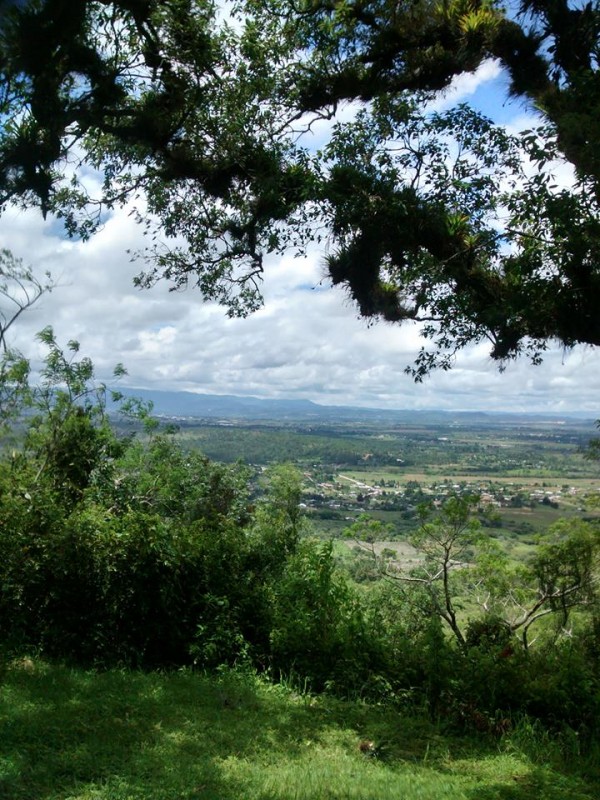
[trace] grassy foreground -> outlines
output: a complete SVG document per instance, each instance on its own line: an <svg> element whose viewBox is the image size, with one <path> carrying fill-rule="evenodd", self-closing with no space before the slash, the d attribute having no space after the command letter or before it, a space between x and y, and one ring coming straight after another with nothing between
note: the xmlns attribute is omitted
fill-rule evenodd
<svg viewBox="0 0 600 800"><path fill-rule="evenodd" d="M79 671L22 658L0 666L0 800L314 800L565 800L592 800L600 795L600 779L571 765L568 772L552 763L552 748L538 745L535 757L530 756L533 742L521 729L500 741L446 736L422 719L406 718L389 709L300 695L249 676L228 673L214 679L187 672L166 674L111 671L103 673Z"/></svg>

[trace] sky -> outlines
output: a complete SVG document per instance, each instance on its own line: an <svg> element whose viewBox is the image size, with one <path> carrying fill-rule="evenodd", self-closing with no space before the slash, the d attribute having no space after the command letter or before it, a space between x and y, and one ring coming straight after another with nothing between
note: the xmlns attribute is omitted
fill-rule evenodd
<svg viewBox="0 0 600 800"><path fill-rule="evenodd" d="M0 247L11 249L41 277L49 270L58 286L20 319L12 341L37 365L44 352L34 333L51 324L60 344L74 338L80 342L82 355L91 357L99 380L109 381L114 365L122 362L129 371L121 386L163 390L311 400L323 404L399 409L436 409L452 411L504 411L599 416L600 353L589 347L549 350L542 365L535 368L525 360L509 364L502 374L489 357L489 346L470 347L459 355L451 372L436 373L418 385L403 370L413 361L421 345L417 326L380 323L368 326L341 289L332 288L326 280L320 251L311 252L306 258L275 257L266 262L263 308L247 319L228 319L223 307L205 303L196 291L170 292L164 282L149 290L134 289L132 279L142 266L131 262L127 251L143 248L142 234L126 208L111 215L104 226L88 243L66 240L54 220L43 221L39 212L8 209L0 219ZM466 100L514 130L532 125L534 113L522 102L507 102L506 79L496 63L488 62L475 75L461 76L438 105L439 109Z"/></svg>

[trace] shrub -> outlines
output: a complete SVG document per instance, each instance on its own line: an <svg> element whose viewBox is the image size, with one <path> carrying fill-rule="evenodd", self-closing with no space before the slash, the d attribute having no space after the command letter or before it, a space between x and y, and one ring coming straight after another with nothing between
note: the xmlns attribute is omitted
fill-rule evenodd
<svg viewBox="0 0 600 800"><path fill-rule="evenodd" d="M274 589L273 627L271 633L271 649L272 667L276 675L295 673L308 680L313 689L319 690L327 686L343 693L356 691L368 679L372 654L361 606L336 568L331 543L304 540L299 543L296 553L288 559L282 576Z"/></svg>

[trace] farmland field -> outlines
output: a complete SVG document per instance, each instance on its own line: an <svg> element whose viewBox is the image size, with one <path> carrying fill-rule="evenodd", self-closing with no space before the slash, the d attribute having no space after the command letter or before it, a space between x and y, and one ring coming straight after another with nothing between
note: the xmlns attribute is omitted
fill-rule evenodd
<svg viewBox="0 0 600 800"><path fill-rule="evenodd" d="M493 534L507 540L531 540L532 534L546 530L557 518L580 515L597 516L595 498L600 497L600 463L586 458L586 447L596 431L593 421L498 417L483 419L441 422L435 416L429 425L420 418L417 423L364 422L318 423L294 422L218 422L187 419L183 424L180 433L189 448L199 448L211 458L227 461L242 460L255 467L257 474L269 464L286 461L298 467L304 475L303 505L317 533L337 537L361 514L366 513L392 526L392 537L402 539L416 528L418 504L425 502L439 503L452 493L477 495L494 516Z"/></svg>

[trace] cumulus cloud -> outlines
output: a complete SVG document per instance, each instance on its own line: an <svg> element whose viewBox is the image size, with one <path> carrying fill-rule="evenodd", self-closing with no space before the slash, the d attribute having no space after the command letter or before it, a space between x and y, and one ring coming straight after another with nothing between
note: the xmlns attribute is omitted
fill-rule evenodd
<svg viewBox="0 0 600 800"><path fill-rule="evenodd" d="M81 352L93 358L99 379L109 379L114 365L122 361L130 372L124 383L132 387L309 399L320 403L394 408L575 413L597 416L600 385L600 355L591 347L549 351L541 368L522 361L510 365L501 375L486 346L472 347L457 356L454 370L436 374L418 386L403 371L413 361L422 343L417 325L366 324L342 290L327 286L320 252L312 252L305 258L285 257L266 261L265 307L247 319L227 319L223 308L203 302L197 291L170 292L164 283L144 292L134 288L131 280L141 267L131 263L127 251L143 248L140 230L126 210L113 213L99 233L86 243L65 240L56 221L43 221L37 212L9 210L0 218L0 246L7 247L34 267L39 276L50 269L59 286L18 322L14 342L38 364L43 349L34 342L34 333L51 323L61 343L73 338L81 341ZM442 100L447 106L493 83L499 74L496 62L485 62L474 75L458 77ZM522 117L514 126L531 121Z"/></svg>
<svg viewBox="0 0 600 800"><path fill-rule="evenodd" d="M267 265L264 308L247 319L228 319L221 307L204 303L195 291L171 293L163 283L146 292L133 288L132 277L136 270L125 250L140 245L140 231L126 212L116 212L99 234L88 243L64 241L50 225L29 212L11 212L0 221L1 242L34 266L38 274L49 268L60 283L19 325L16 344L35 360L41 356L41 347L33 344L34 332L51 323L61 343L73 337L81 341L81 352L93 358L99 378L108 379L116 362L123 362L129 371L126 383L134 387L308 399L327 404L399 408L465 410L561 411L595 415L600 384L599 356L592 348L550 352L543 366L536 368L519 361L501 375L483 345L458 355L454 371L434 375L422 385L415 385L403 371L417 353L421 343L417 326L380 324L369 327L340 289L319 285L322 273L319 253L303 259L283 258Z"/></svg>
<svg viewBox="0 0 600 800"><path fill-rule="evenodd" d="M473 72L463 73L454 77L447 89L440 92L437 97L428 107L431 111L443 111L465 101L474 95L481 87L494 81L502 75L502 68L500 62L495 59L487 59Z"/></svg>

